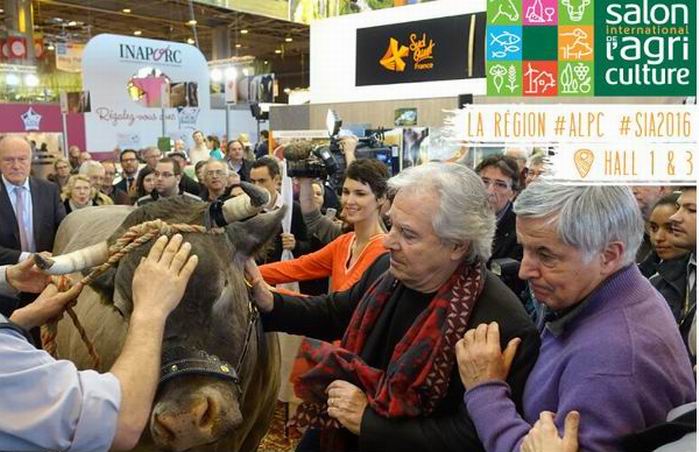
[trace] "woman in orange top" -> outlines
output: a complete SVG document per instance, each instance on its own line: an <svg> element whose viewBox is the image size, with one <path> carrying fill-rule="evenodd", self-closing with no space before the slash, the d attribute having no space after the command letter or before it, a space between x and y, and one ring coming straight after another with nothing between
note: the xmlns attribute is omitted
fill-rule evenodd
<svg viewBox="0 0 699 452"><path fill-rule="evenodd" d="M353 161L347 169L341 200L345 221L353 226L354 231L341 235L320 250L292 260L267 264L260 267L261 275L267 283L272 285L297 281L303 281L331 277L330 290L334 292L346 290L359 280L366 269L382 254L386 252L383 243L384 231L379 212L385 199L388 175L385 165L376 160L363 159Z"/></svg>

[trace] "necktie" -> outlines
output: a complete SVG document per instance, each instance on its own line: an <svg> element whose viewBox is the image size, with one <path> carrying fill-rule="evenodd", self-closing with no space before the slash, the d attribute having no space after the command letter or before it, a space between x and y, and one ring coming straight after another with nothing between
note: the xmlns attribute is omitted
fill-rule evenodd
<svg viewBox="0 0 699 452"><path fill-rule="evenodd" d="M30 251L27 238L27 230L25 216L25 187L15 187L16 204L15 209L16 218L18 226L21 246L21 251Z"/></svg>
<svg viewBox="0 0 699 452"><path fill-rule="evenodd" d="M133 189L133 185L134 179L133 177L128 177L127 180L127 190L131 190Z"/></svg>

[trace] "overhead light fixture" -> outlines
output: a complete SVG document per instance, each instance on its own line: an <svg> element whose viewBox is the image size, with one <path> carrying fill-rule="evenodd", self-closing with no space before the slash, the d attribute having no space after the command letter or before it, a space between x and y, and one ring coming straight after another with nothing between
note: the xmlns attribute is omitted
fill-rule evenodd
<svg viewBox="0 0 699 452"><path fill-rule="evenodd" d="M285 40L285 42L292 42L293 40L294 39L290 37L286 37Z"/></svg>
<svg viewBox="0 0 699 452"><path fill-rule="evenodd" d="M235 67L227 67L224 71L224 75L226 80L233 80L237 78L237 71Z"/></svg>
<svg viewBox="0 0 699 452"><path fill-rule="evenodd" d="M56 47L52 44L50 44L47 46L47 50L54 50L55 48Z"/></svg>
<svg viewBox="0 0 699 452"><path fill-rule="evenodd" d="M131 9L129 8L123 8L122 11L123 13L127 14L131 13Z"/></svg>
<svg viewBox="0 0 699 452"><path fill-rule="evenodd" d="M140 36L142 35L142 31L141 30L137 30L132 33L136 36Z"/></svg>
<svg viewBox="0 0 699 452"><path fill-rule="evenodd" d="M276 49L275 52L275 54L281 54L282 52L282 50L280 49Z"/></svg>
<svg viewBox="0 0 699 452"><path fill-rule="evenodd" d="M191 45L195 44L195 40L192 38L187 38L186 42Z"/></svg>
<svg viewBox="0 0 699 452"><path fill-rule="evenodd" d="M291 89L290 88L286 88L282 91L288 95L291 91Z"/></svg>
<svg viewBox="0 0 699 452"><path fill-rule="evenodd" d="M8 73L5 78L6 84L12 86L16 86L20 84L20 79L17 75L12 73Z"/></svg>
<svg viewBox="0 0 699 452"><path fill-rule="evenodd" d="M241 48L242 46L242 44L238 43L236 45L235 43L235 48Z"/></svg>
<svg viewBox="0 0 699 452"><path fill-rule="evenodd" d="M221 70L217 68L215 68L211 70L210 75L212 81L217 82L221 82L223 79L223 74Z"/></svg>
<svg viewBox="0 0 699 452"><path fill-rule="evenodd" d="M4 9L0 8L0 14L4 13Z"/></svg>
<svg viewBox="0 0 699 452"><path fill-rule="evenodd" d="M29 87L35 87L39 85L39 78L34 74L30 73L25 75L24 80L25 85Z"/></svg>
<svg viewBox="0 0 699 452"><path fill-rule="evenodd" d="M67 26L68 26L72 27L77 26L77 22L75 21L72 21L68 22Z"/></svg>
<svg viewBox="0 0 699 452"><path fill-rule="evenodd" d="M186 24L190 26L193 26L197 25L197 21L194 19L188 20Z"/></svg>
<svg viewBox="0 0 699 452"><path fill-rule="evenodd" d="M265 59L264 64L267 65L268 63L267 59L266 61Z"/></svg>
<svg viewBox="0 0 699 452"><path fill-rule="evenodd" d="M244 67L242 71L244 76L249 76L253 73L251 69L247 67Z"/></svg>
<svg viewBox="0 0 699 452"><path fill-rule="evenodd" d="M248 30L246 29L241 29L240 32L240 34L248 34Z"/></svg>

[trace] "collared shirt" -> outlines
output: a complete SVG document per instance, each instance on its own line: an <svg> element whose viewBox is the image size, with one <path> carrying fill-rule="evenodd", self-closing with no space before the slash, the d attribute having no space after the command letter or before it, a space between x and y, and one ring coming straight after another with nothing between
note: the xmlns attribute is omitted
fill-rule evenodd
<svg viewBox="0 0 699 452"><path fill-rule="evenodd" d="M689 260L687 267L687 274L688 294L695 287L696 281L696 258L695 253L692 253Z"/></svg>
<svg viewBox="0 0 699 452"><path fill-rule="evenodd" d="M573 321L586 306L589 302L590 296L588 295L583 301L572 307L566 310L560 311L553 311L547 308L544 309L544 326L556 337L558 337L565 332L565 329L568 324Z"/></svg>
<svg viewBox="0 0 699 452"><path fill-rule="evenodd" d="M17 212L17 194L18 190L26 190L25 192L23 209L24 215L23 222L25 226L25 232L27 243L29 250L21 253L19 261L22 261L31 255L36 249L33 228L33 217L32 196L28 177L23 184L19 186L11 183L2 174L2 180L8 192L9 198L14 212ZM19 225L20 219L16 219Z"/></svg>
<svg viewBox="0 0 699 452"><path fill-rule="evenodd" d="M72 362L65 360L56 360L43 350L37 350L22 337L19 332L9 329L0 329L0 447L4 451L35 451L39 450L66 451L105 451L109 449L116 433L117 420L121 401L121 389L117 377L110 373L100 374L93 370L78 371Z"/></svg>
<svg viewBox="0 0 699 452"><path fill-rule="evenodd" d="M282 198L282 197L277 191L276 193L276 197L274 205L269 208L265 207L261 210L266 213L267 212L271 212L280 209L284 204Z"/></svg>

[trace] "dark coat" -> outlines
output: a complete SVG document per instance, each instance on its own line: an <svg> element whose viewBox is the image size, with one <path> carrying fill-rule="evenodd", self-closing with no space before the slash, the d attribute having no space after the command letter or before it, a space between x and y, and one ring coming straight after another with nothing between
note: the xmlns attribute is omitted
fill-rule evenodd
<svg viewBox="0 0 699 452"><path fill-rule="evenodd" d="M293 202L292 224L289 232L294 235L296 242L296 246L292 251L295 258L299 257L310 252L312 247L310 239L308 235L307 229L300 206L299 202ZM277 262L281 259L282 251L281 228L280 232L272 242L272 247L266 254L266 256L258 260L258 264Z"/></svg>
<svg viewBox="0 0 699 452"><path fill-rule="evenodd" d="M64 207L60 199L58 188L56 184L36 178L30 176L29 183L31 192L33 213L33 225L34 239L37 252L46 251L52 251L55 234L61 221L66 215ZM17 263L21 253L18 225L5 183L0 182L0 240L0 265Z"/></svg>
<svg viewBox="0 0 699 452"><path fill-rule="evenodd" d="M432 415L413 418L393 419L381 417L368 407L362 420L358 448L363 451L415 451L479 451L483 448L463 402L464 389L458 374L456 362L451 373L447 395L438 405ZM356 306L373 282L387 271L389 266L389 256L384 255L368 268L361 280L346 291L323 296L304 298L275 294L274 310L261 316L266 331L283 331L329 341L339 339L343 336ZM501 344L503 349L512 338L519 336L522 340L507 380L512 390L512 398L520 410L522 395L527 377L536 360L540 344L538 334L519 301L497 277L488 272L484 289L469 320L468 328L473 328L482 323L499 322L501 334Z"/></svg>
<svg viewBox="0 0 699 452"><path fill-rule="evenodd" d="M492 253L489 267L493 269L492 263L494 260L507 258L512 259L520 263L523 257L523 248L517 243L516 228L516 217L511 203L506 207L506 211L502 218L497 222L495 234L492 247ZM509 273L504 273L499 275L505 284L518 296L522 299L522 294L526 288L526 283L518 278L516 269Z"/></svg>

